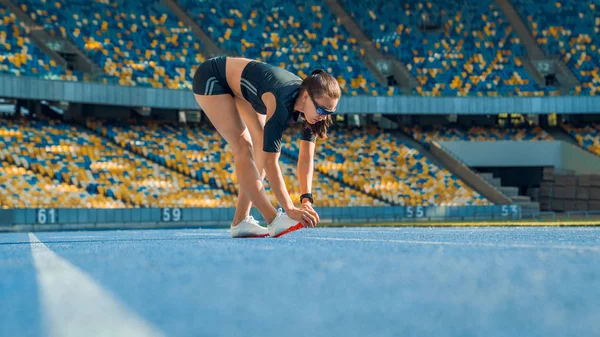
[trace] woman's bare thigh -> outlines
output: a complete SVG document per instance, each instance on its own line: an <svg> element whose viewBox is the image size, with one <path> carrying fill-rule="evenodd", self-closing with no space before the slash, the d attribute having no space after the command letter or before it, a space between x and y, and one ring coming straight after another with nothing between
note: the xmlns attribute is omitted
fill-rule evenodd
<svg viewBox="0 0 600 337"><path fill-rule="evenodd" d="M207 96L194 94L195 98L198 103L213 125L221 135L234 150L241 140L250 141L250 135L238 111L233 97L228 94Z"/></svg>

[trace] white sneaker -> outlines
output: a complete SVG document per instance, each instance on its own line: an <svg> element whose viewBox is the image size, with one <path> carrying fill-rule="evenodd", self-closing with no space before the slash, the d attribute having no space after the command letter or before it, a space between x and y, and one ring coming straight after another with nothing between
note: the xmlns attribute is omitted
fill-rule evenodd
<svg viewBox="0 0 600 337"><path fill-rule="evenodd" d="M248 216L236 226L231 226L230 231L232 238L260 238L264 237L269 236L269 232L266 228L259 225L258 221L253 218L253 216Z"/></svg>
<svg viewBox="0 0 600 337"><path fill-rule="evenodd" d="M269 224L267 226L270 237L278 237L300 229L303 227L302 223L292 219L281 209L279 209L276 218Z"/></svg>

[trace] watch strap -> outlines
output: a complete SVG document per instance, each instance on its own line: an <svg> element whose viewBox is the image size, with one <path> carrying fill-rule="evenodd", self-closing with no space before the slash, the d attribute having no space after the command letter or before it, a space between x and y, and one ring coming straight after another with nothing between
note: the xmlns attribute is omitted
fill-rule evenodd
<svg viewBox="0 0 600 337"><path fill-rule="evenodd" d="M305 193L300 196L300 202L301 204L304 198L305 198L309 199L311 203L314 203L313 197L312 193Z"/></svg>

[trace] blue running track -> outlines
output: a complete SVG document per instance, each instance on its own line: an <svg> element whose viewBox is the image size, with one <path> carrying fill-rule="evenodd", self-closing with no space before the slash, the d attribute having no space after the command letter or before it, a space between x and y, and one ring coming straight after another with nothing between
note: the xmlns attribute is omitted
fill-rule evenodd
<svg viewBox="0 0 600 337"><path fill-rule="evenodd" d="M269 337L300 336L304 337L397 336L528 336L600 336L600 228L334 228L303 229L278 239L231 239L226 230L217 229L23 233L0 234L0 337L51 336L102 336L86 320L95 320L108 329L128 328L127 336L254 336Z"/></svg>

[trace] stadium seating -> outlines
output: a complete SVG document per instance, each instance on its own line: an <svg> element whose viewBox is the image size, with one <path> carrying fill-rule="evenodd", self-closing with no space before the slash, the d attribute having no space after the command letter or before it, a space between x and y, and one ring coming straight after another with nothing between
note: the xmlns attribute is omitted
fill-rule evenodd
<svg viewBox="0 0 600 337"><path fill-rule="evenodd" d="M571 135L578 143L581 147L595 154L600 155L600 124L593 124L587 125L583 127L575 127L571 125L567 124L561 124L561 127Z"/></svg>
<svg viewBox="0 0 600 337"><path fill-rule="evenodd" d="M317 170L367 193L371 193L382 199L392 203L404 205L481 205L489 203L485 198L470 189L461 181L445 169L436 166L415 149L399 140L391 134L376 128L353 130L339 128L331 131L329 139L319 142L316 150ZM286 136L284 152L297 152L297 145Z"/></svg>
<svg viewBox="0 0 600 337"><path fill-rule="evenodd" d="M530 29L537 42L549 55L558 56L569 66L577 78L581 81L582 85L574 89L573 94L598 95L600 91L600 58L598 46L600 45L600 19L597 14L600 9L600 3L596 0L558 1L547 2L542 4L525 0L512 0L512 2Z"/></svg>
<svg viewBox="0 0 600 337"><path fill-rule="evenodd" d="M286 68L304 78L315 68L321 67L336 75L344 92L353 95L361 94L374 95L394 95L399 93L396 87L381 87L361 62L360 57L364 52L336 18L322 0L292 0L288 1L266 0L250 0L246 1L232 0L208 1L180 0L178 1L208 34L225 49L249 58L254 58Z"/></svg>
<svg viewBox="0 0 600 337"><path fill-rule="evenodd" d="M134 85L176 89L191 88L191 79L196 68L204 59L201 45L182 23L158 0L138 0L134 1L116 0L58 0L54 1L38 0L15 0L30 16L49 31L57 35L69 38L83 50L104 70L107 81L116 82L122 85Z"/></svg>
<svg viewBox="0 0 600 337"><path fill-rule="evenodd" d="M216 188L223 188L236 194L238 182L234 172L233 161L233 156L220 135L213 129L184 124L168 124L155 122L143 123L135 123L103 122L88 120L86 126L107 136L123 147L146 157L154 161L184 174L193 176ZM313 179L314 193L319 196L318 206L361 206L384 205L385 203L350 188L316 171ZM297 177L296 162L282 155L280 162L286 185L294 202L298 200L301 193ZM272 193L267 193L275 206L277 201Z"/></svg>
<svg viewBox="0 0 600 337"><path fill-rule="evenodd" d="M340 0L343 6L383 52L393 55L405 63L418 82L417 94L427 96L543 96L560 94L555 89L538 87L523 66L524 49L508 22L492 0L458 2L449 0L392 2L383 0L360 1ZM127 1L123 0L14 0L18 5L49 32L70 39L90 56L106 73L100 76L102 81L120 84L189 90L194 70L205 58L202 45L181 21L158 0ZM273 0L233 0L213 1L179 0L179 4L187 11L215 42L233 54L261 60L281 66L304 77L314 68L323 67L337 75L344 92L350 95L400 95L398 88L379 84L362 62L364 52L322 0L280 2ZM559 55L582 82L571 94L597 95L600 79L599 68L600 21L595 16L597 0L559 1L542 5L523 0L514 0L513 3L528 24L538 43L551 55ZM0 7L3 23L0 33L0 72L65 80L88 80L82 74L62 69L35 47L14 15ZM429 23L441 25L443 32L429 33L421 30L424 15L428 16Z"/></svg>
<svg viewBox="0 0 600 337"><path fill-rule="evenodd" d="M81 74L75 73L61 68L31 42L25 27L16 17L16 16L0 4L0 73L16 76L33 76L48 79L56 79L76 81L81 78Z"/></svg>
<svg viewBox="0 0 600 337"><path fill-rule="evenodd" d="M0 162L0 208L115 208L123 208L127 206L122 202L102 195L95 194L91 194L79 187L72 185L60 182L27 169L4 162Z"/></svg>
<svg viewBox="0 0 600 337"><path fill-rule="evenodd" d="M389 204L350 187L346 184L343 184L315 169L313 180L313 193L316 197L315 204L318 207L341 207L364 206L385 206ZM296 203L300 196L300 187L297 176L297 157L281 155L280 160L280 165L292 200Z"/></svg>
<svg viewBox="0 0 600 337"><path fill-rule="evenodd" d="M526 53L501 11L495 7L493 0L474 0L462 1L442 0L425 2L412 0L399 3L385 0L359 1L340 0L345 8L382 51L394 55L404 63L419 82L417 90L421 95L432 96L531 96L558 95L556 91L543 89L537 86L522 64L522 57ZM442 33L429 33L421 31L418 27L422 24L423 15L428 15L431 23L437 22L446 30ZM532 6L541 6L532 2Z"/></svg>
<svg viewBox="0 0 600 337"><path fill-rule="evenodd" d="M202 181L215 188L225 189L237 194L235 177L232 173L233 158L230 152L226 151L225 143L217 133L212 130L191 127L185 124L168 124L156 122L141 123L111 122L92 120L87 120L86 125L93 130L97 131L113 140L122 147L142 155L155 162L184 174L189 175Z"/></svg>
<svg viewBox="0 0 600 337"><path fill-rule="evenodd" d="M182 89L191 87L191 79L196 68L205 58L202 52L203 47L184 25L157 0L126 1L122 0L99 1L67 0L50 1L42 0L15 0L30 16L49 31L72 40L105 70L105 81L116 82L122 85L134 85ZM380 86L358 58L363 52L349 34L344 31L325 5L318 0L279 3L273 0L245 2L234 1L202 2L185 0L180 2L217 43L239 55L258 59L284 67L304 77L314 68L323 67L337 75L344 92L349 94L386 95L399 94L396 87ZM213 15L217 10L221 15Z"/></svg>
<svg viewBox="0 0 600 337"><path fill-rule="evenodd" d="M0 119L0 131L8 136L0 137L0 152L6 161L60 181L80 187L91 193L103 195L136 207L233 207L234 195L219 189L215 189L194 179L184 176L141 158L113 145L104 139L81 130L77 127L52 121L23 121L17 122Z"/></svg>
<svg viewBox="0 0 600 337"><path fill-rule="evenodd" d="M511 140L526 140L530 141L553 140L553 137L539 127L499 128L500 127L476 127L466 128L442 126L428 127L421 127L417 126L410 128L405 128L406 132L412 135L414 139L422 143L429 143L434 140L447 141L488 141Z"/></svg>

